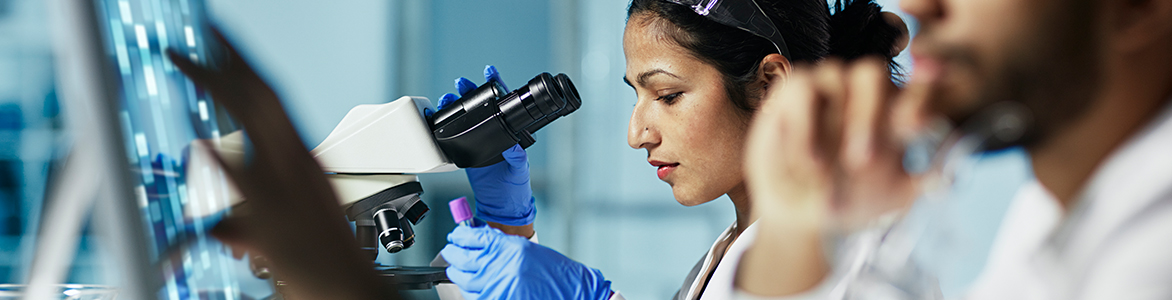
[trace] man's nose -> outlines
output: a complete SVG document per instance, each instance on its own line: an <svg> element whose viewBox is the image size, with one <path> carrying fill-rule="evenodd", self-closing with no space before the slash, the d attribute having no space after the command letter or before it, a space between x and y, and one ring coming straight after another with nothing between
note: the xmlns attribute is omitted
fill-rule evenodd
<svg viewBox="0 0 1172 300"><path fill-rule="evenodd" d="M943 6L940 0L900 0L900 8L907 13L913 16L918 23L922 24L926 22L931 22L944 16Z"/></svg>

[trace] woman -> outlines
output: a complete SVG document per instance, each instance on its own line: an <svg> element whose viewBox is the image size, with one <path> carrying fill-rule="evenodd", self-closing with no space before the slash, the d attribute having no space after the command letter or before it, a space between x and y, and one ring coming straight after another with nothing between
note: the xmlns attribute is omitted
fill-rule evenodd
<svg viewBox="0 0 1172 300"><path fill-rule="evenodd" d="M893 67L891 58L903 48L904 27L895 15L885 16L871 0L838 3L838 11L832 16L825 0L778 1L723 1L717 4L753 10L734 10L733 22L700 15L699 9L676 0L634 0L629 8L623 43L627 64L625 80L635 90L638 98L629 124L628 141L632 148L647 150L649 163L658 167L657 176L671 185L676 201L686 206L696 206L727 194L735 206L736 220L716 241L709 252L696 264L674 299L712 299L730 297L736 259L728 257L724 253L739 255L747 243L737 238L752 230L748 195L741 167L746 129L767 85L784 83L794 63L815 63L828 55L851 59L867 55L882 56ZM482 170L468 170L478 198L489 197L488 203L477 203L478 211L485 206L493 218L502 216L494 211L511 211L503 227L498 217L493 225L509 232L529 232L520 236L506 234L491 227L458 227L449 236L449 244L441 253L450 264L448 275L468 299L619 299L599 270L589 268L525 239L532 236L532 198L524 192L508 194L482 188L500 185L515 188L528 180L517 180L525 161L516 148L505 153L515 158L499 164L516 172L496 172L494 176L472 176ZM760 13L771 20L770 26L740 26L753 29L742 29L724 24L762 19L747 12ZM761 27L774 27L782 38L776 38Z"/></svg>

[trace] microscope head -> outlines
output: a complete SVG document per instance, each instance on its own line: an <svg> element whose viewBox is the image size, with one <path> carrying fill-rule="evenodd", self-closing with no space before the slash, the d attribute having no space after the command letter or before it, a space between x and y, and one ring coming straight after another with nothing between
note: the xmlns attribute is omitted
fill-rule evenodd
<svg viewBox="0 0 1172 300"><path fill-rule="evenodd" d="M430 210L420 197L423 191L414 174L453 171L459 169L448 161L434 139L424 114L425 109L434 109L428 99L420 97L402 97L389 103L373 105L360 105L353 108L319 146L311 151L331 181L347 214L348 219L355 222L357 239L374 258L379 251L369 243L377 240L382 247L392 254L414 244L413 224L417 224Z"/></svg>
<svg viewBox="0 0 1172 300"><path fill-rule="evenodd" d="M446 172L459 169L447 159L432 135L431 130L423 112L426 109L434 109L427 98L405 96L389 103L372 105L359 105L351 109L339 124L312 153L326 173L349 174L412 174Z"/></svg>

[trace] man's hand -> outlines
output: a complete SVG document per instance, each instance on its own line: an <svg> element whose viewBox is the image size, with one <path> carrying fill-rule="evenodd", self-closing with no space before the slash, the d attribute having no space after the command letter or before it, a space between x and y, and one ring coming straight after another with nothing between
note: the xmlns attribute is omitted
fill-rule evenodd
<svg viewBox="0 0 1172 300"><path fill-rule="evenodd" d="M810 222L823 222L851 228L880 214L905 207L916 195L916 182L902 167L905 137L902 123L896 123L896 87L890 80L886 65L882 61L865 59L849 65L832 60L810 69L797 68L786 84L771 90L755 118L748 137L745 169L755 212L761 218L787 218L798 217ZM900 118L908 117L908 113L900 113Z"/></svg>
<svg viewBox="0 0 1172 300"><path fill-rule="evenodd" d="M210 93L245 129L253 147L254 156L243 166L220 163L246 199L247 211L224 220L213 229L212 234L230 246L260 253L268 258L277 277L289 283L285 298L308 299L396 299L397 295L381 286L369 262L361 254L334 193L321 168L308 152L286 114L276 93L266 84L218 31L213 30L214 35L227 50L227 59L211 69L199 66L181 54L169 51L169 59L196 84Z"/></svg>
<svg viewBox="0 0 1172 300"><path fill-rule="evenodd" d="M905 209L918 194L917 180L902 168L904 142L922 117L923 99L913 92L896 96L901 91L891 82L885 61L872 59L863 59L851 64L830 60L812 68L797 68L785 82L773 86L755 117L746 142L746 176L753 212L762 227L756 242L740 264L737 285L750 293L765 295L787 295L801 292L818 285L829 270L822 246L822 236L826 231L857 228L886 213Z"/></svg>

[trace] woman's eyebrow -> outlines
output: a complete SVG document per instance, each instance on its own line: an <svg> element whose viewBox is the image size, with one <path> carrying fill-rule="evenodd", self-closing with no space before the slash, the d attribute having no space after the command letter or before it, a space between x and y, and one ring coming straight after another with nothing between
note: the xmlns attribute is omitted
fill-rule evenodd
<svg viewBox="0 0 1172 300"><path fill-rule="evenodd" d="M661 74L665 75L670 76L677 79L683 79L678 76L672 73L662 69L653 69L639 74L636 78L636 82L641 86L645 86L650 77ZM623 79L625 83L630 86L634 87L626 76L624 76Z"/></svg>

